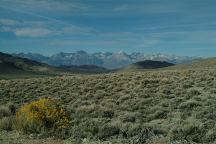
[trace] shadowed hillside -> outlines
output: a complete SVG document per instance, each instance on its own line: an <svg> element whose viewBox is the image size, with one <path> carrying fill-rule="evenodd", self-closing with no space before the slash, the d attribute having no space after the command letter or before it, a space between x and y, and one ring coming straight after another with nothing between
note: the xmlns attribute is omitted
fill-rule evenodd
<svg viewBox="0 0 216 144"><path fill-rule="evenodd" d="M137 62L135 63L130 65L128 68L135 69L153 69L166 67L173 66L174 64L163 61L159 61L145 60L147 61L143 61Z"/></svg>
<svg viewBox="0 0 216 144"><path fill-rule="evenodd" d="M28 78L32 77L49 76L59 75L70 74L77 74L75 73L83 74L102 73L110 72L107 69L100 67L92 65L74 66L61 66L57 67L51 66L47 64L42 63L24 58L22 58L3 53L0 52L0 78Z"/></svg>
<svg viewBox="0 0 216 144"><path fill-rule="evenodd" d="M174 66L174 64L163 61L158 61L146 60L144 61L137 62L133 64L132 64L125 68L124 68L121 70L119 71L133 71L148 70L152 70L166 67L173 66Z"/></svg>
<svg viewBox="0 0 216 144"><path fill-rule="evenodd" d="M20 78L27 77L25 78L32 77L44 76L48 75L57 74L57 72L60 72L57 68L49 66L49 65L34 61L24 58L17 57L13 56L3 53L0 52L0 78Z"/></svg>

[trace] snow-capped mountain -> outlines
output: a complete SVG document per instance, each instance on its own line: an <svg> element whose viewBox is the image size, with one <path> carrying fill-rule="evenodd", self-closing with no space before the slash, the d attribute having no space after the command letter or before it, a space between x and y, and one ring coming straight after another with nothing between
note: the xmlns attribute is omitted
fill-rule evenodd
<svg viewBox="0 0 216 144"><path fill-rule="evenodd" d="M55 54L51 56L44 56L40 54L29 53L25 54L23 53L13 54L16 56L22 57L26 58L45 63L56 66L65 65L94 65L104 67L110 69L114 69L121 68L133 63L140 61L146 60L165 61L176 64L189 62L195 59L197 59L197 57L180 56L172 55L168 55L157 53L159 54L148 54L140 53L136 52L129 54L126 53L121 51L116 53L104 52L91 53L91 54L84 51L76 51L78 52L70 53L66 53L62 52Z"/></svg>

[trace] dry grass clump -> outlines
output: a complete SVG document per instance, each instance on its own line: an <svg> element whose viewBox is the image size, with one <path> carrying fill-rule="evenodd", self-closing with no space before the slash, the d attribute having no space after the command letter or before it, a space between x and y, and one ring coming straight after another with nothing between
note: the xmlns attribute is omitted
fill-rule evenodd
<svg viewBox="0 0 216 144"><path fill-rule="evenodd" d="M50 130L54 131L58 129L63 129L68 127L69 125L70 118L68 114L64 109L59 107L56 100L49 98L43 98L36 101L34 101L28 104L23 105L17 112L16 115L16 129L24 132L25 133L39 133L45 131Z"/></svg>
<svg viewBox="0 0 216 144"><path fill-rule="evenodd" d="M14 129L15 116L14 118L15 109L14 105L8 104L6 105L4 105L0 106L0 130L10 131Z"/></svg>

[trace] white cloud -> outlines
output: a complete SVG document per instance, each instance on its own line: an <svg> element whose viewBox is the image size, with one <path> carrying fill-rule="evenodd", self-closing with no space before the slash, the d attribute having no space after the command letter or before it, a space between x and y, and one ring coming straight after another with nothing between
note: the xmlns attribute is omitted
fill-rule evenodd
<svg viewBox="0 0 216 144"><path fill-rule="evenodd" d="M211 26L215 26L216 24L216 22L204 22L202 23L191 23L181 24L165 25L158 26L142 27L138 27L134 29L137 30L156 30L154 31L163 30L177 29L181 29L180 28L184 30L186 28L191 28L189 29L199 27L200 30L200 26L201 27L206 29L206 27Z"/></svg>
<svg viewBox="0 0 216 144"><path fill-rule="evenodd" d="M16 36L20 36L35 37L41 37L49 35L53 33L54 32L48 29L42 28L16 28L18 29L14 29L14 33Z"/></svg>
<svg viewBox="0 0 216 144"><path fill-rule="evenodd" d="M155 39L151 38L153 39L150 38L142 40L142 42L141 42L136 46L143 48L153 47L154 46L158 44L159 42L160 44L160 40L159 39Z"/></svg>
<svg viewBox="0 0 216 144"><path fill-rule="evenodd" d="M169 13L177 12L179 9L176 5L169 3L170 4L157 3L153 3L143 4L145 3L135 4L135 3L130 5L128 4L124 4L117 7L114 7L113 10L114 13L117 14L119 14L115 12L122 12L126 14L140 13L147 14Z"/></svg>
<svg viewBox="0 0 216 144"><path fill-rule="evenodd" d="M127 5L121 5L119 6L114 8L113 11L118 12L125 11L129 9L129 6Z"/></svg>
<svg viewBox="0 0 216 144"><path fill-rule="evenodd" d="M148 14L154 14L169 13L174 13L179 11L180 9L176 4L170 3L149 3L151 4L146 4L142 6L143 5L138 6L135 8L133 9L135 10L137 9L138 10Z"/></svg>
<svg viewBox="0 0 216 144"><path fill-rule="evenodd" d="M18 24L18 21L10 19L0 19L0 25L13 26Z"/></svg>
<svg viewBox="0 0 216 144"><path fill-rule="evenodd" d="M33 37L37 37L46 36L52 34L54 31L48 28L44 27L41 26L45 26L40 23L42 22L30 22L26 21L24 22L11 19L0 19L0 32L10 32L17 36Z"/></svg>
<svg viewBox="0 0 216 144"><path fill-rule="evenodd" d="M91 33L95 30L93 28L89 27L84 27L76 26L71 24L63 25L65 24L58 26L60 25L53 25L53 21L19 21L11 19L6 19L8 20L2 19L0 19L0 32L10 32L17 36L24 37L22 36L29 37L40 37L58 35L65 35L63 34L72 35L86 35Z"/></svg>
<svg viewBox="0 0 216 144"><path fill-rule="evenodd" d="M119 41L111 40L93 40L95 41L89 40L75 40L77 41L69 40L57 40L55 41L50 43L50 45L66 46L80 46L84 45L87 46L91 46L106 45L111 45L119 43L117 42Z"/></svg>
<svg viewBox="0 0 216 144"><path fill-rule="evenodd" d="M90 6L77 2L66 1L60 0L62 1L54 0L1 0L2 6L3 6L15 9L19 9L24 11L39 12L49 12L53 13L64 12L78 12L87 11L89 7Z"/></svg>
<svg viewBox="0 0 216 144"><path fill-rule="evenodd" d="M12 28L5 26L1 27L0 28L0 32L11 32L12 30Z"/></svg>
<svg viewBox="0 0 216 144"><path fill-rule="evenodd" d="M72 25L68 27L64 27L60 32L60 33L65 34L88 34L92 32L93 30L93 28L89 27L84 27L74 26Z"/></svg>

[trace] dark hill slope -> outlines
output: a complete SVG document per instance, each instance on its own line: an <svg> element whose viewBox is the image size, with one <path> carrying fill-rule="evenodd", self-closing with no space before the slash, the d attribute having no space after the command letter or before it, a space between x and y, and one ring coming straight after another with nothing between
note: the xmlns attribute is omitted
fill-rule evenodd
<svg viewBox="0 0 216 144"><path fill-rule="evenodd" d="M48 76L55 75L62 72L64 71L58 68L54 67L53 67L43 63L38 62L24 58L17 57L3 53L0 52L0 78L6 79L17 78L25 78L43 76Z"/></svg>
<svg viewBox="0 0 216 144"><path fill-rule="evenodd" d="M146 60L144 61L136 62L136 63L129 65L126 69L126 70L130 70L143 69L154 69L167 67L175 65L174 64L163 61L158 61Z"/></svg>
<svg viewBox="0 0 216 144"><path fill-rule="evenodd" d="M46 73L55 72L59 70L56 68L43 63L38 62L24 58L17 57L3 53L0 52L0 73L8 73L6 74L12 73L16 73L17 71L22 72L48 72Z"/></svg>
<svg viewBox="0 0 216 144"><path fill-rule="evenodd" d="M92 65L74 66L63 66L57 67L51 66L47 64L41 63L36 61L30 60L26 58L22 58L3 53L0 52L0 78L27 78L32 77L57 75L70 74L75 74L104 73L109 71L104 68Z"/></svg>

